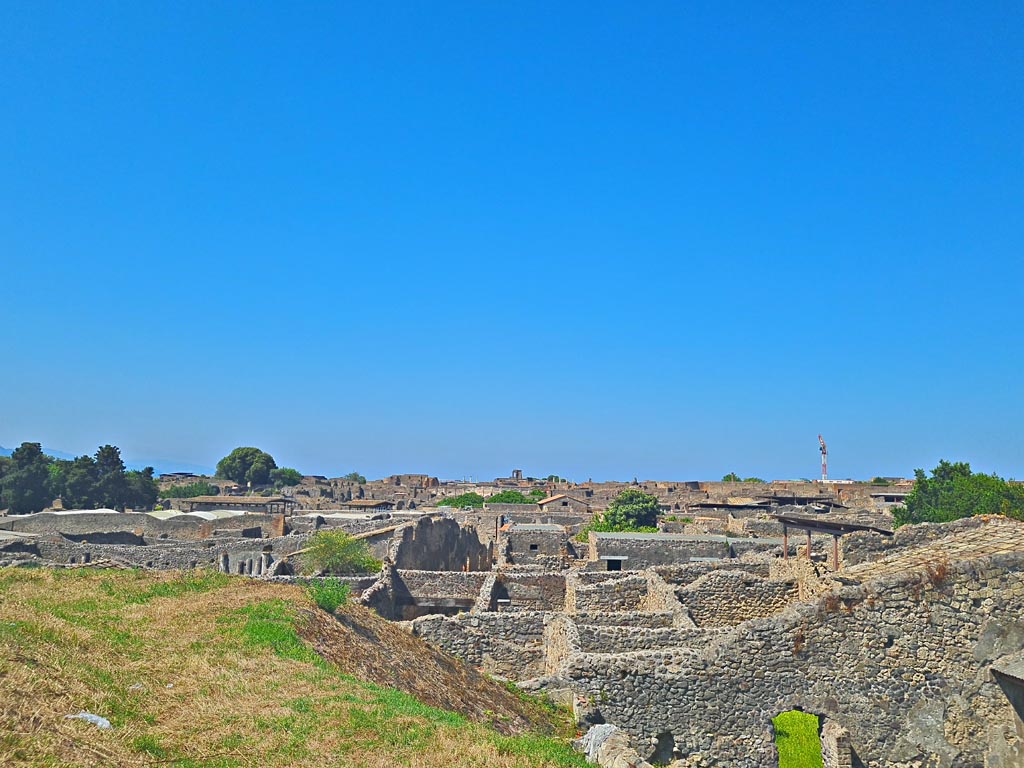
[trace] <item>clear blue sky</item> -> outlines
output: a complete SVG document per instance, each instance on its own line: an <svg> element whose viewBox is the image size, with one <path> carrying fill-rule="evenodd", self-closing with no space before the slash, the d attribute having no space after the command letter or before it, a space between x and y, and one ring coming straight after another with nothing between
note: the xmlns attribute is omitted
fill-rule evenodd
<svg viewBox="0 0 1024 768"><path fill-rule="evenodd" d="M1007 476L1024 477L1024 5L1018 2L792 3L4 3L0 8L0 284L5 318L0 328L0 446L30 440L75 453L112 441L129 456L210 465L236 445L257 445L307 473L429 472L447 477L558 473L575 479L716 478L730 470L772 478L816 476L818 432L826 435L834 477L906 474L949 457Z"/></svg>

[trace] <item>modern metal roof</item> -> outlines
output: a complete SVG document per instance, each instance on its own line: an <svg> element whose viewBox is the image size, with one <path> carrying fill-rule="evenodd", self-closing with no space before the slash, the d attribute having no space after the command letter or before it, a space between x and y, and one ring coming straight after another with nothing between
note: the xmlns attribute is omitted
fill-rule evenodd
<svg viewBox="0 0 1024 768"><path fill-rule="evenodd" d="M809 516L790 514L775 514L771 516L784 525L836 535L842 535L862 531L871 531L888 536L893 536L893 531L872 524L827 514L816 516Z"/></svg>

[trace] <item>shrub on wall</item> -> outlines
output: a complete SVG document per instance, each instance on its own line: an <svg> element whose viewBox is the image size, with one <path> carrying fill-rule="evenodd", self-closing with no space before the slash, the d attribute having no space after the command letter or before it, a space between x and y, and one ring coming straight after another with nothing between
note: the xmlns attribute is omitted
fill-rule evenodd
<svg viewBox="0 0 1024 768"><path fill-rule="evenodd" d="M319 531L312 536L302 557L303 569L307 571L334 574L369 574L379 572L383 563L375 558L365 542L354 538L349 534L342 531Z"/></svg>

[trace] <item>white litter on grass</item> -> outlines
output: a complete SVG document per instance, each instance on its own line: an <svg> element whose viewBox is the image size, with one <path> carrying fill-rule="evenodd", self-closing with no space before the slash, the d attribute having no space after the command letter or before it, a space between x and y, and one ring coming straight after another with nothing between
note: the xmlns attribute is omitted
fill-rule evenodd
<svg viewBox="0 0 1024 768"><path fill-rule="evenodd" d="M81 710L79 713L65 716L65 719L79 719L84 720L95 725L101 729L109 729L112 727L110 721L100 716L90 713Z"/></svg>

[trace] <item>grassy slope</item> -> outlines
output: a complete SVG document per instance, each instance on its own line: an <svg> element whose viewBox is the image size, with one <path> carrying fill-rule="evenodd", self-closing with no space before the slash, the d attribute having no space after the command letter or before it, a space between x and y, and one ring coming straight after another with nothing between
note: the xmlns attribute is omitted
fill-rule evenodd
<svg viewBox="0 0 1024 768"><path fill-rule="evenodd" d="M341 671L343 653L328 654L336 663L324 661L299 634L324 648L331 646L333 629L318 616L299 589L212 574L189 575L87 570L0 569L0 765L139 765L223 768L239 766L408 766L412 768L582 766L585 762L568 748L566 740L536 735L505 736L460 714L429 707L405 693L359 680ZM476 679L469 715L506 725L529 721L540 725L544 716L532 704L497 712L479 709L487 688ZM107 731L63 716L84 710L108 717L115 727ZM371 634L382 635L400 654L414 653L386 634L389 629L373 624ZM443 692L443 677L431 671L429 694ZM347 624L363 631L357 616L348 615ZM426 667L429 662L414 656L414 664ZM359 648L350 638L348 648L353 655ZM353 664L356 674L368 672Z"/></svg>
<svg viewBox="0 0 1024 768"><path fill-rule="evenodd" d="M818 732L819 720L814 715L794 710L782 713L773 719L776 735L776 743L779 754L779 768L822 768L821 740Z"/></svg>

